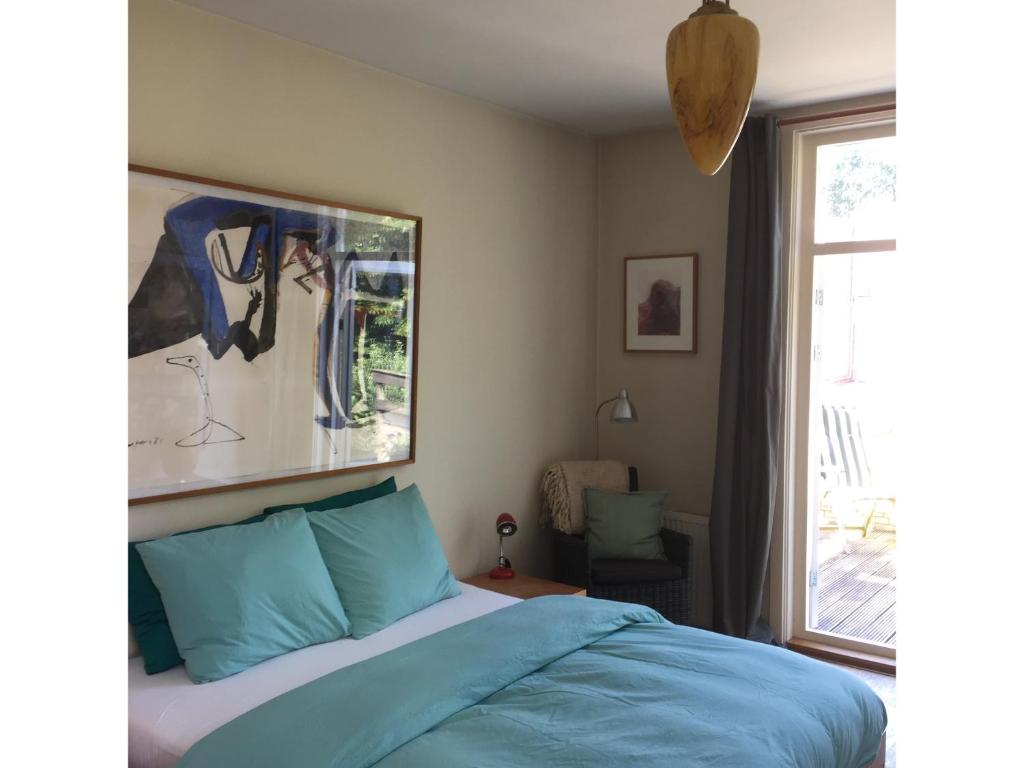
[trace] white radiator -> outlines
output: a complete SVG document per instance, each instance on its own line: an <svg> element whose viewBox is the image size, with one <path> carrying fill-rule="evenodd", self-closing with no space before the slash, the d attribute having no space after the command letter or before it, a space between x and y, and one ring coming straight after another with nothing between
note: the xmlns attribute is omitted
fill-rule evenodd
<svg viewBox="0 0 1024 768"><path fill-rule="evenodd" d="M666 528L686 534L691 537L691 546L687 578L690 592L691 620L694 626L710 629L712 621L711 610L711 578L708 517L699 515L671 511L665 513L663 523Z"/></svg>

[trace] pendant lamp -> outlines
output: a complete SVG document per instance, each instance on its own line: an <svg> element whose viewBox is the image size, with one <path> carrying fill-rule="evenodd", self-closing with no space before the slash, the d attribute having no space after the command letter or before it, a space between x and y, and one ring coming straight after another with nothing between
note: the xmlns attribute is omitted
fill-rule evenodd
<svg viewBox="0 0 1024 768"><path fill-rule="evenodd" d="M667 80L673 112L690 156L700 172L709 176L715 174L727 159L738 137L749 108L756 79L759 48L759 34L756 26L729 7L729 0L703 0L702 6L672 30L668 37L666 57Z"/></svg>

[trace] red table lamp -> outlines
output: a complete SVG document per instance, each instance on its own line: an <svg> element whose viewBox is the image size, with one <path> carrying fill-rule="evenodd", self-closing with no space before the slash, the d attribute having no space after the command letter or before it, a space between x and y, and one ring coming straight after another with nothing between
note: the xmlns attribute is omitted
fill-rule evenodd
<svg viewBox="0 0 1024 768"><path fill-rule="evenodd" d="M510 560L504 556L503 549L503 542L504 538L512 535L517 531L517 524L513 516L507 513L502 513L497 518L496 523L496 527L499 538L499 550L498 565L490 571L489 576L494 579L513 579L516 573L512 570Z"/></svg>

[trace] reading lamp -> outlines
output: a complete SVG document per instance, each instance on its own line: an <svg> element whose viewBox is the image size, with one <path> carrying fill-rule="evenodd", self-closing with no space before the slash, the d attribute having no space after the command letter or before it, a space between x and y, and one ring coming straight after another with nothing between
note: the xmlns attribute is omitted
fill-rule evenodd
<svg viewBox="0 0 1024 768"><path fill-rule="evenodd" d="M503 542L504 538L512 535L517 532L517 524L513 516L507 513L502 513L497 517L496 524L496 528L499 538L499 550L498 565L490 571L490 577L494 579L513 579L516 573L512 570L510 560L503 554Z"/></svg>
<svg viewBox="0 0 1024 768"><path fill-rule="evenodd" d="M597 419L602 408L609 403L613 403L611 411L610 420L614 422L621 422L632 423L638 421L638 416L636 408L629 398L627 389L623 388L619 392L615 397L610 398L599 404L595 413L595 420Z"/></svg>

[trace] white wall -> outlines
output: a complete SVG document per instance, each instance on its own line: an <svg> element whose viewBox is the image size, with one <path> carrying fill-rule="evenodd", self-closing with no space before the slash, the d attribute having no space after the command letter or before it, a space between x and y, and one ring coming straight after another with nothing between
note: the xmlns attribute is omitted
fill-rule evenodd
<svg viewBox="0 0 1024 768"><path fill-rule="evenodd" d="M708 516L710 509L716 439L730 166L728 162L713 178L700 175L695 169L676 130L672 128L608 138L599 143L599 240L597 350L597 389L601 400L613 395L623 386L627 387L641 417L637 424L614 424L607 421L607 408L599 423L599 453L602 458L617 458L639 467L641 489L668 489L668 506L678 511ZM623 257L698 252L698 353L623 352Z"/></svg>
<svg viewBox="0 0 1024 768"><path fill-rule="evenodd" d="M381 71L166 0L130 0L129 158L130 162L423 216L417 464L397 470L399 486L418 483L457 577L489 568L495 555L494 517L509 511L522 523L508 550L515 565L528 572L547 573L548 552L535 525L540 474L546 464L562 458L587 458L594 453L595 354L593 329L596 279L596 146L589 138ZM377 482L388 474L378 471L130 507L129 532L132 538L155 536L209 522L240 519L270 504L315 498Z"/></svg>

